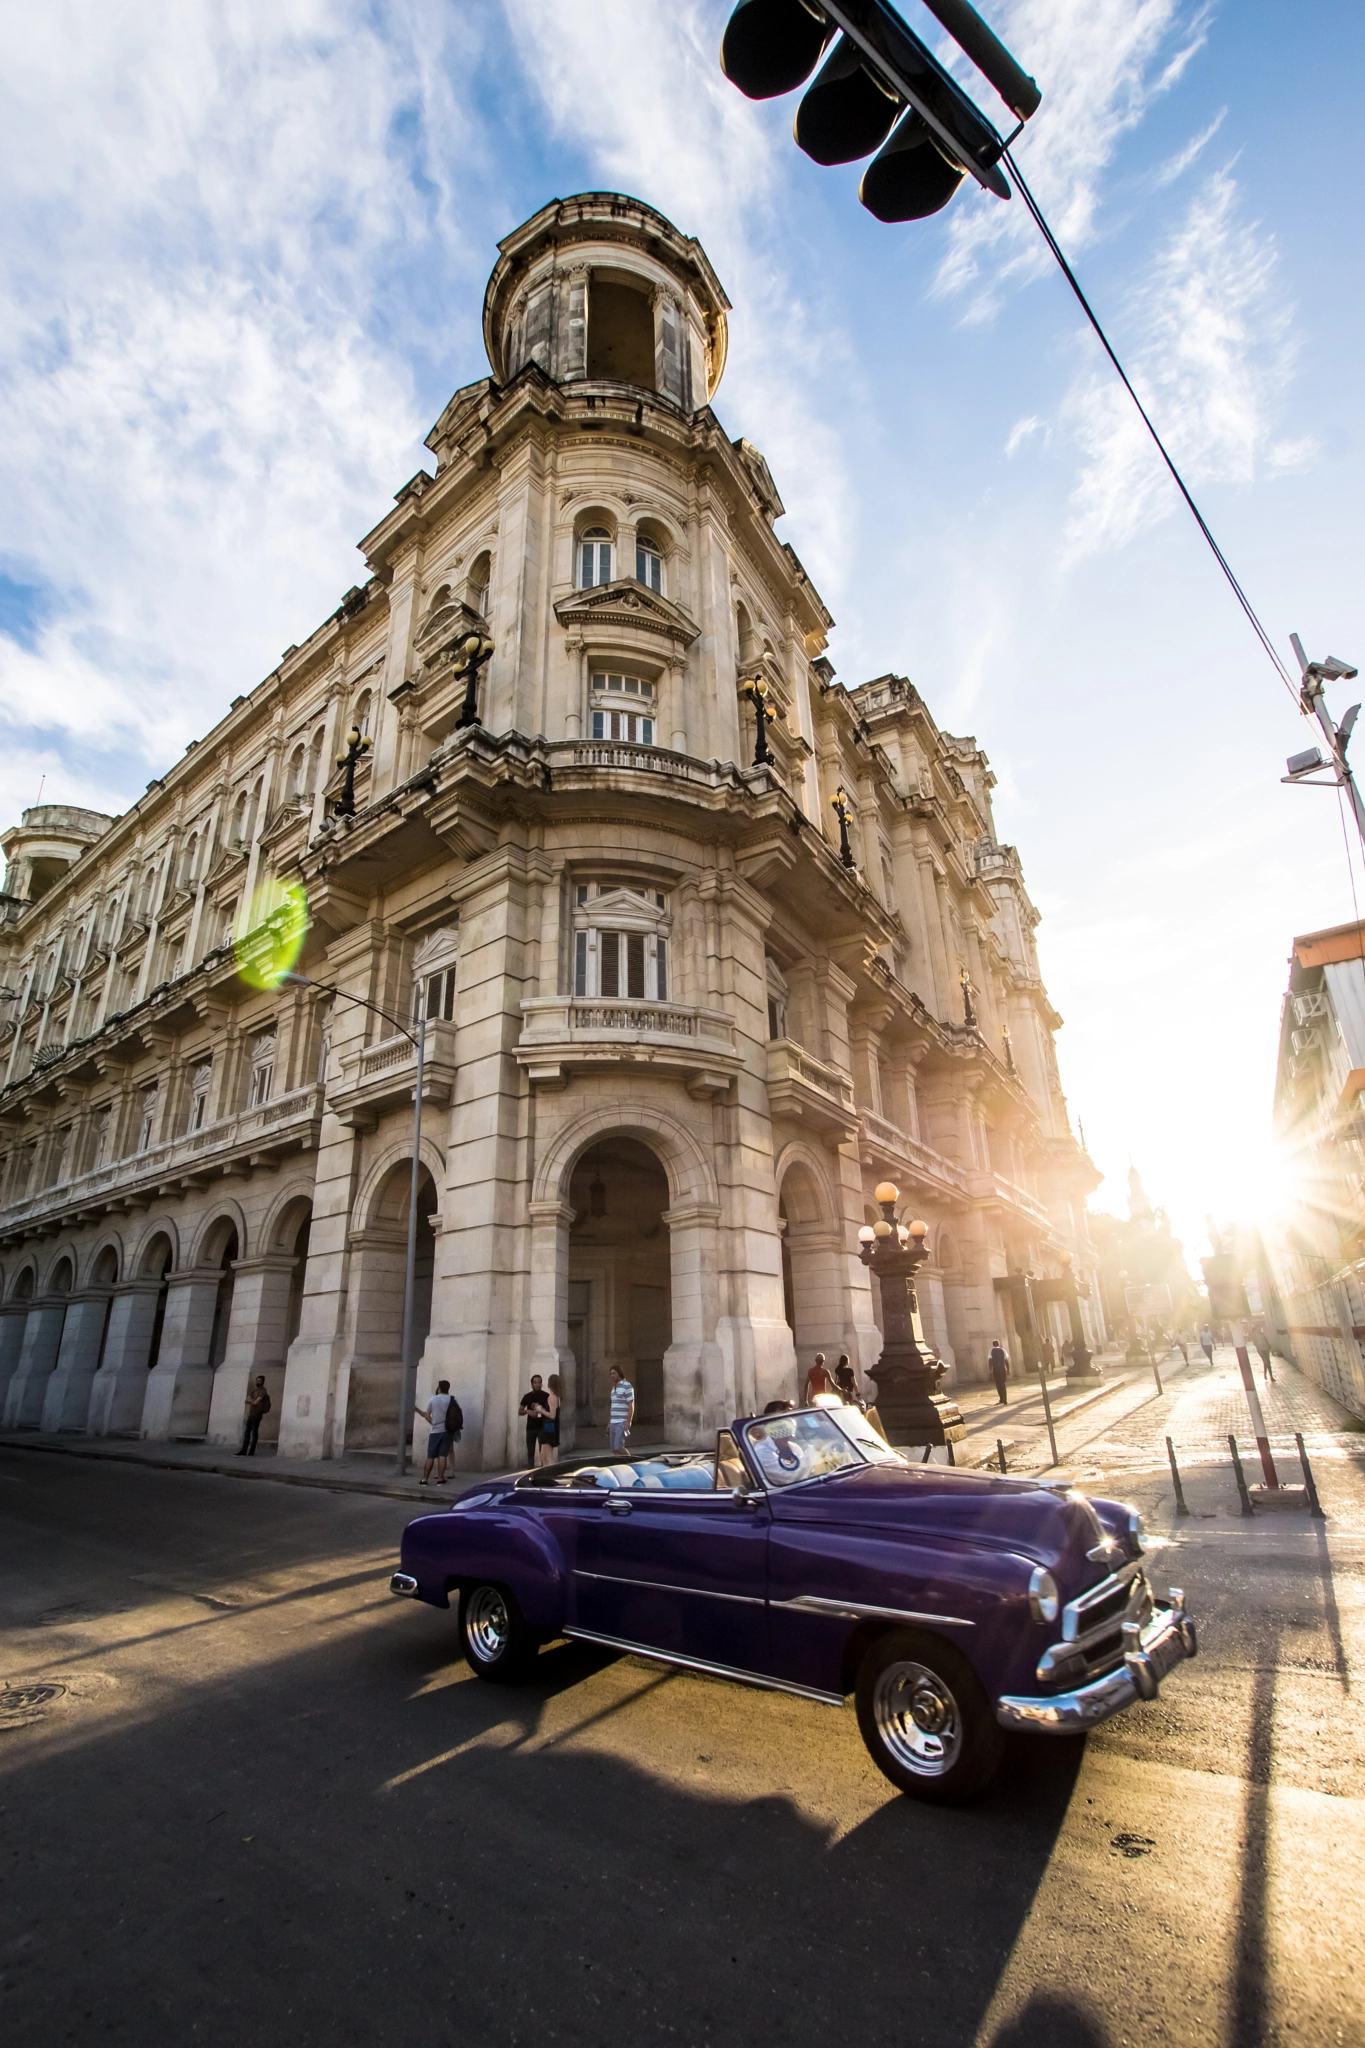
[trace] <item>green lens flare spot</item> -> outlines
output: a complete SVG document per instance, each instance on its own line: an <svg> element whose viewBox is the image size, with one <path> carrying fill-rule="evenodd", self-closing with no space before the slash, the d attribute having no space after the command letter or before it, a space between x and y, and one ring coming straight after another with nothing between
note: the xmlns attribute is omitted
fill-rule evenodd
<svg viewBox="0 0 1365 2048"><path fill-rule="evenodd" d="M297 963L310 923L306 892L301 884L286 885L271 879L256 892L233 940L238 976L251 988L273 991Z"/></svg>

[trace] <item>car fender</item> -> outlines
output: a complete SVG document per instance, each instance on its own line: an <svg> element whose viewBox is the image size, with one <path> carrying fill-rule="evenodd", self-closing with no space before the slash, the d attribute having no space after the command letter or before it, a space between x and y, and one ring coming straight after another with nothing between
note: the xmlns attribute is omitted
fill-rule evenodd
<svg viewBox="0 0 1365 2048"><path fill-rule="evenodd" d="M514 1595L530 1628L552 1634L563 1627L567 1610L568 1575L562 1554L545 1524L511 1513L497 1498L464 1510L458 1503L447 1513L420 1517L406 1525L401 1544L402 1569L416 1579L419 1598L439 1608L450 1606L450 1590L485 1580L504 1586Z"/></svg>

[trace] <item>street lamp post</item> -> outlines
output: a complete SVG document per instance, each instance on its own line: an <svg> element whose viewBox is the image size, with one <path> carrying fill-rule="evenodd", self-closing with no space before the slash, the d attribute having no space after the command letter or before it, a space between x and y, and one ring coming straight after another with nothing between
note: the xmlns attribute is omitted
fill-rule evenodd
<svg viewBox="0 0 1365 2048"><path fill-rule="evenodd" d="M768 687L761 678L756 678L746 686L745 695L754 707L756 723L756 743L752 766L772 765L773 757L766 740L766 725L770 714L767 707Z"/></svg>
<svg viewBox="0 0 1365 2048"><path fill-rule="evenodd" d="M851 845L848 827L849 805L846 791L840 786L830 803L838 820L840 839L840 858L844 868L853 869L856 864Z"/></svg>
<svg viewBox="0 0 1365 2048"><path fill-rule="evenodd" d="M869 1376L877 1383L877 1409L889 1439L911 1445L948 1444L950 1461L952 1444L964 1436L967 1428L957 1405L936 1391L947 1367L925 1343L913 1277L927 1257L927 1224L918 1221L905 1226L894 1214L900 1190L892 1183L881 1183L874 1192L883 1214L877 1224L860 1229L860 1259L876 1277L882 1308L883 1349Z"/></svg>
<svg viewBox="0 0 1365 2048"><path fill-rule="evenodd" d="M307 987L366 1008L395 1027L415 1047L414 1126L406 1248L402 1342L402 1374L398 1422L396 1469L400 1477L406 1474L408 1462L408 1424L415 1407L416 1360L414 1344L416 1241L425 1057L425 1010L419 994L415 1032L407 1029L399 1019L366 1000L291 971L280 978L285 982Z"/></svg>
<svg viewBox="0 0 1365 2048"><path fill-rule="evenodd" d="M1063 1269L1060 1298L1065 1302L1071 1329L1071 1364L1068 1370L1068 1378L1100 1377L1100 1373L1086 1344L1079 1300L1079 1290L1074 1271L1074 1256L1068 1249L1059 1253L1059 1262Z"/></svg>
<svg viewBox="0 0 1365 2048"><path fill-rule="evenodd" d="M464 676L466 683L465 698L456 729L480 725L481 721L477 704L478 679L480 670L495 651L495 644L483 633L470 633L461 641L456 643L456 651L462 657L457 663L455 674Z"/></svg>
<svg viewBox="0 0 1365 2048"><path fill-rule="evenodd" d="M337 756L337 765L344 770L342 791L335 804L334 813L336 817L352 818L355 814L355 775L358 764L370 750L372 742L353 725L347 737L346 753Z"/></svg>

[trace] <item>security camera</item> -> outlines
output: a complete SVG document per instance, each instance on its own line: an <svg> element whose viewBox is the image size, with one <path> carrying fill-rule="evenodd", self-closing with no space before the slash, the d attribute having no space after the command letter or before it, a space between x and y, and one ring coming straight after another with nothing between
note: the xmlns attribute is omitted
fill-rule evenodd
<svg viewBox="0 0 1365 2048"><path fill-rule="evenodd" d="M1324 680L1353 680L1358 676L1358 670L1335 657L1328 656L1320 664L1315 664Z"/></svg>

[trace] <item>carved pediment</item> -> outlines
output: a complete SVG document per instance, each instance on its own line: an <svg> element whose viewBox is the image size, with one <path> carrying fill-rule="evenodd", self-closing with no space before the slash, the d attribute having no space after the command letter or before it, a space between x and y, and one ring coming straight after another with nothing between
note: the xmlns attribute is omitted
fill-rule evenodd
<svg viewBox="0 0 1365 2048"><path fill-rule="evenodd" d="M451 601L440 606L430 614L417 633L414 647L423 666L430 667L447 656L455 642L474 632L487 631L485 619L462 601Z"/></svg>
<svg viewBox="0 0 1365 2048"><path fill-rule="evenodd" d="M275 843L287 837L290 832L306 825L312 810L312 799L296 797L286 800L272 812L260 836L262 845L273 847Z"/></svg>
<svg viewBox="0 0 1365 2048"><path fill-rule="evenodd" d="M733 445L749 476L766 516L770 522L782 516L785 510L768 466L760 451L748 440L740 438Z"/></svg>
<svg viewBox="0 0 1365 2048"><path fill-rule="evenodd" d="M624 579L582 590L555 604L555 614L561 625L583 631L642 633L673 642L679 648L687 648L698 638L701 630L679 606L633 579Z"/></svg>
<svg viewBox="0 0 1365 2048"><path fill-rule="evenodd" d="M246 849L239 846L223 846L204 879L206 886L212 887L232 875L246 863L248 856Z"/></svg>

